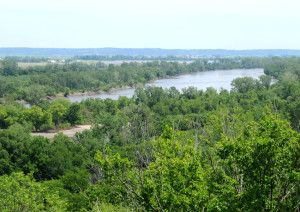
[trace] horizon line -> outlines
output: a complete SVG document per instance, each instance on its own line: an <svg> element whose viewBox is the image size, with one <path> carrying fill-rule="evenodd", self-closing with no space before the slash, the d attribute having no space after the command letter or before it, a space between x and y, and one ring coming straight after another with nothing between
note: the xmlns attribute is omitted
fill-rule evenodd
<svg viewBox="0 0 300 212"><path fill-rule="evenodd" d="M235 49L217 48L202 48L204 49L198 48L191 49L179 48L170 48L148 47L106 47L64 47L25 47L20 46L18 47L0 47L1 49L8 48L12 49L15 48L35 49L151 49L170 50L218 50L237 51L243 51L262 50L291 50L300 51L300 49L279 48L263 48L245 49Z"/></svg>

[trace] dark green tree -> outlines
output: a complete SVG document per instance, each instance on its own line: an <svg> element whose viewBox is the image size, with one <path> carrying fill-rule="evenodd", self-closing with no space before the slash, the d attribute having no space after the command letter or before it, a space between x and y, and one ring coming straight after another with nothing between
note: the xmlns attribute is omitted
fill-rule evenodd
<svg viewBox="0 0 300 212"><path fill-rule="evenodd" d="M79 103L74 103L67 109L65 117L66 119L72 126L76 124L81 123L83 116L82 118L81 107Z"/></svg>

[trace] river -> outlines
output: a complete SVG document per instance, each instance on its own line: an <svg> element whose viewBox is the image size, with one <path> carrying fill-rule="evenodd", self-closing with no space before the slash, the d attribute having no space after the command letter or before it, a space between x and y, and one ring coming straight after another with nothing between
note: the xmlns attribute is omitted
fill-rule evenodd
<svg viewBox="0 0 300 212"><path fill-rule="evenodd" d="M263 69L235 69L231 70L222 70L208 71L192 73L184 74L174 77L175 78L160 79L150 83L146 83L145 86L153 86L165 88L169 88L173 86L180 91L184 88L186 88L190 86L194 86L200 90L206 90L206 88L211 87L215 88L219 92L222 88L227 90L231 90L231 83L233 79L241 77L251 77L255 79L259 79L259 76L264 75ZM133 96L135 89L125 89L123 90L118 90L114 92L107 94L101 94L89 96L71 96L67 98L72 102L79 102L84 99L91 98L99 98L103 99L110 98L116 100L121 96L125 96L130 98Z"/></svg>

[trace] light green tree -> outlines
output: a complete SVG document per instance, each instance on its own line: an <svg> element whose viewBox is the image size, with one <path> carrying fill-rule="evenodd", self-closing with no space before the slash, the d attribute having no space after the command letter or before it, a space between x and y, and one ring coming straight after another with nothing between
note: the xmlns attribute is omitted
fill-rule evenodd
<svg viewBox="0 0 300 212"><path fill-rule="evenodd" d="M222 142L219 143L218 150L218 154L221 158L220 162L223 166L224 175L223 187L230 186L230 190L223 190L223 195L226 196L230 195L233 204L229 206L226 210L263 211L295 211L299 210L300 175L299 172L300 164L299 160L300 152L300 140L299 133L292 130L287 121L283 121L277 116L271 114L268 110L259 123L253 123L248 125L241 136L234 140L228 137L223 137Z"/></svg>
<svg viewBox="0 0 300 212"><path fill-rule="evenodd" d="M57 104L52 104L50 107L50 113L52 114L52 118L54 123L57 128L60 123L61 123L64 116L66 114L67 108L63 105L59 103L55 103Z"/></svg>
<svg viewBox="0 0 300 212"><path fill-rule="evenodd" d="M242 93L246 93L251 90L255 89L257 87L257 83L258 81L250 77L245 77L241 78L237 78L235 79L231 82L232 90L238 92Z"/></svg>
<svg viewBox="0 0 300 212"><path fill-rule="evenodd" d="M58 193L50 192L48 188L44 186L40 183L34 181L32 176L30 175L25 176L23 173L14 173L9 176L6 175L0 176L0 210L4 212L13 211L66 211L66 205L63 201L59 199Z"/></svg>
<svg viewBox="0 0 300 212"><path fill-rule="evenodd" d="M201 211L205 208L205 204L208 198L207 185L205 181L204 171L202 168L200 159L201 155L200 151L194 146L192 136L182 132L176 133L167 126L161 137L154 142L154 150L152 159L141 156L140 160L142 160L145 168L139 169L136 164L120 157L119 154L113 155L108 155L98 152L96 159L102 166L102 170L105 176L105 182L112 185L117 194L121 195L125 198L131 199L132 203L138 208L148 211L174 211L178 210L187 211Z"/></svg>
<svg viewBox="0 0 300 212"><path fill-rule="evenodd" d="M52 126L52 114L47 111L44 113L40 107L36 106L32 106L31 108L27 109L22 112L22 117L23 121L26 121L32 123L33 126L36 131L40 130L42 127L47 128Z"/></svg>

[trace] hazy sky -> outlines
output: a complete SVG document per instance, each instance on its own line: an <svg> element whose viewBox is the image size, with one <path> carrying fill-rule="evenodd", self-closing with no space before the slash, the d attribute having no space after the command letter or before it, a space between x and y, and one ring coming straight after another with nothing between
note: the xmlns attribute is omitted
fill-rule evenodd
<svg viewBox="0 0 300 212"><path fill-rule="evenodd" d="M125 0L13 0L1 0L0 9L0 47L39 47L72 48L94 48L109 47L132 48L150 48L213 49L300 49L300 0L294 0Z"/></svg>

